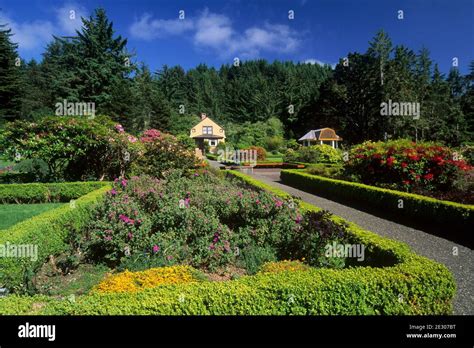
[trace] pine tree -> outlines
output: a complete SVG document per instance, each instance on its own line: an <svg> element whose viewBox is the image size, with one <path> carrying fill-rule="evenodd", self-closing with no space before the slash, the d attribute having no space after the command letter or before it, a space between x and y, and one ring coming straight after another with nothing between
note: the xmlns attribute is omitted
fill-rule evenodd
<svg viewBox="0 0 474 348"><path fill-rule="evenodd" d="M6 25L0 25L0 123L4 123L6 121L12 121L20 118L21 102L21 96L22 82L20 68L21 64L17 51L18 45L11 41L11 29L5 29Z"/></svg>

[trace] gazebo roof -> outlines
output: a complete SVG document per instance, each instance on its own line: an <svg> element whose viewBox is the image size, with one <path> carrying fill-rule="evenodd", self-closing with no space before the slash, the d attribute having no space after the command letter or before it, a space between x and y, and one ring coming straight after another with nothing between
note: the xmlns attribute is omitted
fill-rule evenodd
<svg viewBox="0 0 474 348"><path fill-rule="evenodd" d="M298 140L299 141L311 140L318 141L340 141L343 139L337 135L333 129L329 128L320 128L322 129L311 130Z"/></svg>

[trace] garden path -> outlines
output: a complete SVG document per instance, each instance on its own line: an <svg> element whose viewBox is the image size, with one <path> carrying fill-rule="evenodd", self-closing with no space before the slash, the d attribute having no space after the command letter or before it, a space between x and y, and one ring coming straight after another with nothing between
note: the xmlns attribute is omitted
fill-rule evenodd
<svg viewBox="0 0 474 348"><path fill-rule="evenodd" d="M404 242L410 246L415 252L447 266L453 274L457 285L457 292L454 302L454 314L461 315L474 315L474 251L466 247L423 231L412 228L353 208L300 190L280 183L280 169L254 169L253 172L244 172L255 178L290 194L299 197L304 201L329 211L368 230L376 233L382 236ZM453 256L453 250L457 246L458 256Z"/></svg>

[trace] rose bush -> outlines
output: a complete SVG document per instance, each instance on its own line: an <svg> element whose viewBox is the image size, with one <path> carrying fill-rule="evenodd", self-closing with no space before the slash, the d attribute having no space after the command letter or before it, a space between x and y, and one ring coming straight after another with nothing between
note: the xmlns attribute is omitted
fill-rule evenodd
<svg viewBox="0 0 474 348"><path fill-rule="evenodd" d="M397 140L386 142L365 142L352 148L349 155L349 159L344 166L345 173L351 180L371 185L375 185L398 189L402 189L410 191L420 189L431 191L446 191L452 189L454 183L459 177L471 169L465 161L458 158L456 153L450 148L433 143L415 143L408 140Z"/></svg>
<svg viewBox="0 0 474 348"><path fill-rule="evenodd" d="M118 179L104 201L97 209L84 234L74 241L74 248L83 250L89 260L105 262L115 268L125 264L129 268L134 268L134 259L149 266L160 266L178 264L187 264L198 268L212 270L230 265L245 266L246 260L255 259L246 255L262 248L274 253L275 259L300 259L304 257L312 266L332 264L324 259L323 250L328 241L345 239L345 227L331 222L328 213L302 213L296 205L267 193L248 190L208 172L202 170L189 176L169 174L166 179L156 179L148 176L134 177L129 180ZM267 255L262 262L273 258Z"/></svg>

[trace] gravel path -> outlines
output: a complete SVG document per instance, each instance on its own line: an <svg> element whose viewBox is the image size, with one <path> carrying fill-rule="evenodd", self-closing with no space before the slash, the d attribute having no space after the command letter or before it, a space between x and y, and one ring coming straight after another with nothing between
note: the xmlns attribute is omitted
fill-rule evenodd
<svg viewBox="0 0 474 348"><path fill-rule="evenodd" d="M273 169L256 169L251 172L246 172L255 178L300 198L304 201L327 210L379 235L404 242L410 246L415 252L447 266L453 274L457 285L457 293L454 302L454 314L463 315L474 315L474 251L461 245L416 229L374 216L350 207L291 187L280 183L280 171ZM453 250L456 246L458 250L458 256L453 255Z"/></svg>

